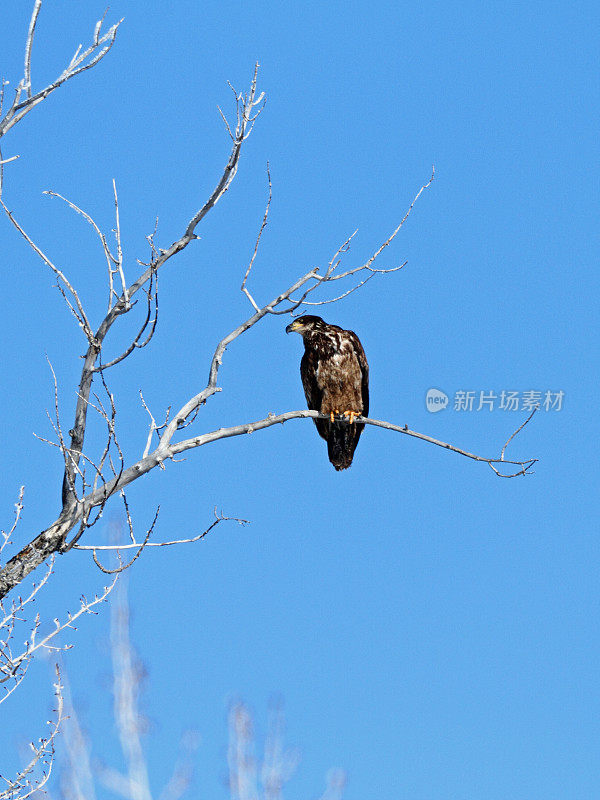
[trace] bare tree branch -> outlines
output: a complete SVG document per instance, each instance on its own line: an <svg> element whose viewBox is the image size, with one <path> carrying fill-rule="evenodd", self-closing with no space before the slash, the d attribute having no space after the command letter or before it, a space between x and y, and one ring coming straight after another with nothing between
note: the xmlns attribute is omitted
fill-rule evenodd
<svg viewBox="0 0 600 800"><path fill-rule="evenodd" d="M259 311L258 306L246 286L247 281L253 266L258 250L263 232L266 226L272 198L272 186L269 165L267 162L267 172L269 192L267 204L260 229L256 241L253 253L249 264L243 278L241 286L241 290L247 297L251 303L255 311Z"/></svg>
<svg viewBox="0 0 600 800"><path fill-rule="evenodd" d="M93 333L85 311L78 294L63 271L58 268L43 252L33 241L27 234L7 207L2 199L0 199L0 204L11 222L33 250L51 270L57 278L58 282L58 286L68 307L77 320L79 327L81 327L90 344L94 343ZM65 289L68 291L72 298L72 302L67 296Z"/></svg>
<svg viewBox="0 0 600 800"><path fill-rule="evenodd" d="M96 614L94 607L105 601L113 589L116 582L116 577L112 583L105 587L101 594L96 594L92 600L88 601L85 596L81 597L79 610L73 614L68 611L66 620L62 621L55 619L53 630L40 640L37 639L40 625L40 618L37 614L29 639L25 643L25 649L17 655L9 657L10 665L3 667L3 671L15 675L22 666L28 664L38 650L53 651L70 649L71 645L67 644L58 646L54 642L57 636L66 630L76 630L75 622L84 614ZM50 568L42 583L33 589L35 594L47 580L52 570ZM15 613L11 610L9 617L15 618ZM33 598L29 597L21 607ZM0 641L0 649L6 646Z"/></svg>
<svg viewBox="0 0 600 800"><path fill-rule="evenodd" d="M112 253L108 245L106 237L101 231L94 219L86 212L74 203L59 193L51 190L45 190L43 194L61 199L73 210L84 218L93 228L100 240L106 260L108 269L109 289L109 301L108 310L110 311L113 292L113 283L114 267L117 263L117 259Z"/></svg>
<svg viewBox="0 0 600 800"><path fill-rule="evenodd" d="M36 24L41 8L42 0L35 1L26 41L24 74L15 91L13 102L0 120L0 138L6 133L37 105L64 83L79 74L95 66L108 53L115 41L118 29L123 20L114 24L100 37L101 20L96 24L92 44L82 53L80 45L69 64L57 78L43 89L32 95L31 82L31 51ZM25 98L21 100L22 93L25 93Z"/></svg>
<svg viewBox="0 0 600 800"><path fill-rule="evenodd" d="M153 338L158 322L158 273L150 275L149 288L144 290L147 296L147 313L138 332L126 349L121 354L105 364L100 363L94 368L93 372L102 372L116 365L126 359L136 348L141 349L147 346ZM146 334L146 338L140 343L140 339ZM152 309L154 306L154 315L152 318ZM150 325L150 332L145 333Z"/></svg>
<svg viewBox="0 0 600 800"><path fill-rule="evenodd" d="M0 598L45 559L52 552L57 549L57 543L94 507L105 503L107 498L165 461L183 452L223 439L256 432L293 419L314 418L330 419L329 417L307 409L276 414L271 414L263 419L213 431L178 442L171 443L171 436L164 436L156 449L101 487L80 500L73 508L70 516L62 516L8 563L0 573ZM388 422L357 416L356 422L372 425L414 437L490 466L505 465L519 467L516 471L504 477L514 477L528 474L537 459L513 460L481 456L409 429L408 426L399 426ZM192 406L191 402L185 408Z"/></svg>
<svg viewBox="0 0 600 800"><path fill-rule="evenodd" d="M75 422L72 429L71 443L69 449L76 465L82 451L86 428L88 400L96 364L106 335L118 317L131 309L131 299L143 286L151 280L161 266L183 249L196 237L195 230L198 224L223 195L236 174L243 143L260 111L253 114L253 110L262 104L263 94L256 98L257 64L248 95L236 94L236 105L238 121L231 153L220 180L207 201L191 219L183 235L157 257L139 278L127 288L109 311L96 332L85 356L79 387L79 397L75 413ZM69 513L76 500L70 486L73 482L75 476L73 467L67 467L63 482L63 509ZM111 366L126 357L127 353L109 363Z"/></svg>
<svg viewBox="0 0 600 800"><path fill-rule="evenodd" d="M0 530L0 535L1 539L0 544L0 554L1 554L5 546L11 543L11 537L15 531L19 523L23 509L23 499L25 487L21 485L17 502L15 505L15 518L12 526L8 531Z"/></svg>
<svg viewBox="0 0 600 800"><path fill-rule="evenodd" d="M197 542L205 537L220 523L224 521L234 521L242 525L249 524L249 520L225 516L217 513L216 508L214 512L216 519L212 524L198 535L180 539L161 542L151 542L147 541L148 536L141 545L144 547L161 547L177 545ZM73 545L76 550L100 551L120 551L135 548L139 548L141 544L134 540L133 543L123 544L99 545ZM153 524L154 525L156 521L156 516Z"/></svg>
<svg viewBox="0 0 600 800"><path fill-rule="evenodd" d="M27 97L31 99L31 52L34 34L38 16L41 9L42 0L36 0L30 22L26 43L25 54L24 77L24 87L27 93Z"/></svg>
<svg viewBox="0 0 600 800"><path fill-rule="evenodd" d="M17 775L14 779L9 779L3 776L1 778L8 787L0 792L0 800L25 800L45 786L50 777L54 761L55 749L55 739L63 721L63 715L64 705L61 681L58 665L56 665L56 681L54 687L57 706L55 710L56 718L48 722L50 730L48 736L40 738L36 744L31 741L30 748L33 754L31 759L28 763Z"/></svg>
<svg viewBox="0 0 600 800"><path fill-rule="evenodd" d="M290 301L294 293L306 286L303 296L284 309L287 313L298 306L306 295L325 283L362 272L374 272L373 259L384 247L379 247L371 258L361 266L336 273L342 257L348 250L353 234L335 253L323 275L315 269L305 274L223 338L217 346L210 365L207 386L182 406L165 426L156 448L100 487L78 500L69 488L76 478L76 466L81 453L89 402L89 392L98 350L90 347L86 356L81 385L85 384L85 394L80 391L69 455L74 464L64 477L69 479L62 513L57 520L20 553L12 559L0 573L0 598L52 552L62 547L68 532L82 520L86 521L92 508L105 504L108 498L147 472L184 451L221 439L253 432L296 418L318 417L317 412L305 410L289 412L195 436L179 442L173 442L174 436L212 395L221 391L217 384L219 369L227 346L271 313L280 313L278 307ZM493 465L503 463L519 467L512 476L527 474L536 459L512 462L477 455L392 423L362 418L359 421L416 437L475 460ZM391 241L407 218L416 200L432 181L433 177L422 186L400 224L386 241ZM106 326L119 306L118 302L104 321L104 332L95 336L97 342L102 340L107 330ZM75 542L84 530L83 525ZM129 297L135 292L130 288Z"/></svg>
<svg viewBox="0 0 600 800"><path fill-rule="evenodd" d="M123 255L121 239L120 222L119 205L115 179L112 180L115 208L115 224L116 226L114 231L116 240L117 248L116 270L119 276L121 285L121 289L124 305L124 311L128 311L130 306L127 285L123 269ZM118 301L119 295L115 292L111 284L111 289ZM109 312L110 308L111 299L109 300Z"/></svg>
<svg viewBox="0 0 600 800"><path fill-rule="evenodd" d="M125 564L120 563L119 567L112 569L102 566L97 558L96 549L94 549L92 554L94 562L99 569L106 574L118 574L129 568L137 559L146 545L155 526L160 510L160 506L159 504L152 523L148 530L144 539L137 547L138 547L137 551L130 561ZM120 549L120 548L117 548L117 555L121 563Z"/></svg>

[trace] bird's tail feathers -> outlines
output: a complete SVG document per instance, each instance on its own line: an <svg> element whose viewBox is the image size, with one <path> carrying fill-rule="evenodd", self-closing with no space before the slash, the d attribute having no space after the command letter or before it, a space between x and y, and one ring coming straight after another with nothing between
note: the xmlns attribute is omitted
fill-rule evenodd
<svg viewBox="0 0 600 800"><path fill-rule="evenodd" d="M357 426L348 424L344 422L335 422L330 424L329 435L327 439L328 449L328 456L330 461L336 470L340 471L349 468L352 464L354 452L357 445L360 432L356 430Z"/></svg>

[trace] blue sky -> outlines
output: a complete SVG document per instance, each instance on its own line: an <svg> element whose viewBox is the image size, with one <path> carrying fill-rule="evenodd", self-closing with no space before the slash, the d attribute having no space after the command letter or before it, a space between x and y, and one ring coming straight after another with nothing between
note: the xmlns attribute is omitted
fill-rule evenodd
<svg viewBox="0 0 600 800"><path fill-rule="evenodd" d="M207 797L224 797L227 698L240 695L254 708L259 734L273 692L285 698L289 743L300 747L304 757L288 797L317 797L328 767L347 769L347 798L566 800L596 796L600 779L599 610L595 418L598 358L595 341L598 282L597 8L590 3L431 3L393 7L384 3L145 2L114 0L106 21L125 17L114 49L98 67L63 87L4 138L3 156L21 155L6 168L4 199L28 231L69 273L97 321L105 305L104 265L91 231L58 202L40 194L49 187L84 207L106 231L112 227L112 177L118 184L127 273L132 278L158 214L160 247L171 244L222 173L230 145L216 108L232 109L227 81L246 89L256 60L268 104L245 148L236 182L198 230L201 239L168 264L160 277L160 328L151 346L111 373L126 454L133 459L144 449L147 419L136 398L139 388L156 414L200 391L216 341L250 314L239 288L264 211L268 159L273 183L272 210L250 283L257 299L268 300L313 266L323 265L354 228L360 229L346 263L357 264L389 235L436 164L436 177L380 265L408 265L323 311L325 319L358 332L371 366L371 414L483 454L494 455L525 416L521 412L452 410L456 391L563 391L563 409L539 413L508 452L541 459L533 476L506 481L496 478L488 467L394 433L367 428L349 472L335 473L312 423L302 421L208 446L133 485L128 496L141 531L162 504L157 539L194 535L210 523L213 506L251 521L250 526L223 525L197 546L146 553L131 571L132 635L149 674L145 704L152 723L147 745L156 790L167 780L183 728L199 730L198 789ZM54 520L59 510L60 460L31 433L49 434L45 411L54 404L46 353L58 375L63 415L71 416L84 342L43 267L4 218L0 223L4 282L1 336L5 465L1 502L7 522L20 485L26 485L22 543ZM302 341L283 332L288 319L270 318L228 348L221 374L222 393L211 399L194 425L199 432L305 406L298 371ZM81 624L65 663L97 756L119 763L110 717L106 612ZM61 72L78 43L87 41L103 6L62 1L42 7L34 48L33 81L37 87ZM0 749L12 767L17 741L38 735L49 709L50 673L43 662L33 669L23 696L4 706ZM56 576L39 609L50 619L103 585L103 577L82 552L59 558ZM20 75L30 3L4 14L0 72L14 84ZM424 395L432 386L448 393L449 408L429 414ZM116 354L125 332L106 343Z"/></svg>

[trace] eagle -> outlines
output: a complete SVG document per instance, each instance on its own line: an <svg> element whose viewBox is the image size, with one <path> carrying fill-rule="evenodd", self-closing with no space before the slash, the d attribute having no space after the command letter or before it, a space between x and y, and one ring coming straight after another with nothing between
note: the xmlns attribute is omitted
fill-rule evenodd
<svg viewBox="0 0 600 800"><path fill-rule="evenodd" d="M349 468L365 423L354 423L354 416L368 416L369 406L369 396L368 385L369 369L364 350L358 336L352 331L327 323L319 316L305 315L297 318L286 327L286 333L297 332L303 337L305 351L300 363L300 372L308 408L330 416L330 420L313 419L321 437L327 441L329 459L337 471Z"/></svg>

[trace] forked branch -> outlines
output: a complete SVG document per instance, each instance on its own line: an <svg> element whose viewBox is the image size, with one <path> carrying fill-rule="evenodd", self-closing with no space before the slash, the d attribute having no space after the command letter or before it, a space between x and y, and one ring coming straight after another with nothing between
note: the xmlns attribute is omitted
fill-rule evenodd
<svg viewBox="0 0 600 800"><path fill-rule="evenodd" d="M24 73L15 90L13 102L0 119L0 138L6 133L37 105L67 81L79 74L93 67L102 60L112 47L116 38L118 29L123 20L117 22L101 35L101 30L103 18L96 23L93 34L91 43L82 53L82 45L78 47L69 64L57 78L45 87L33 93L31 75L31 54L35 29L42 4L42 0L35 0L26 41Z"/></svg>
<svg viewBox="0 0 600 800"><path fill-rule="evenodd" d="M195 230L201 221L227 190L236 173L243 143L249 134L262 107L263 94L257 95L257 66L256 64L250 89L247 94L236 94L236 112L237 122L230 155L221 177L209 198L190 220L182 236L166 250L160 250L157 256L153 258L145 271L128 287L122 293L119 298L112 306L97 330L85 356L81 377L70 448L73 466L66 469L63 484L63 507L67 512L76 500L70 488L74 481L75 469L82 451L86 428L89 397L94 373L119 363L138 347L145 345L138 342L149 323L151 327L150 338L156 323L156 313L154 323L150 322L150 308L152 300L152 283L159 269L171 258L186 247L196 237ZM132 298L147 284L151 284L147 294L149 306L146 321L132 345L121 355L103 366L97 364L105 338L117 318L130 310ZM117 217L117 242L120 240L118 221L118 201L115 193L115 202ZM121 261L120 246L116 263Z"/></svg>

